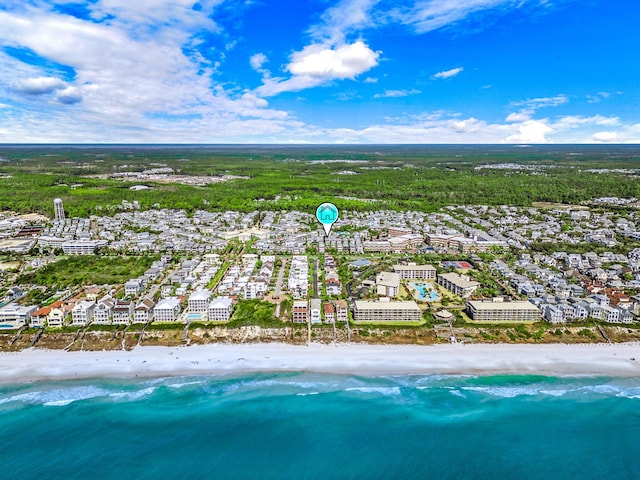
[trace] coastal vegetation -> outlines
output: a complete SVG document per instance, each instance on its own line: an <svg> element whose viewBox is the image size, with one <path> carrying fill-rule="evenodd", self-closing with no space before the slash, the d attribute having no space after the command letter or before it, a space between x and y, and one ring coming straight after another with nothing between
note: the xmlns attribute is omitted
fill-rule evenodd
<svg viewBox="0 0 640 480"><path fill-rule="evenodd" d="M45 285L50 289L56 290L72 286L78 286L90 284L106 285L121 284L144 273L151 265L156 258L150 255L131 256L111 255L90 255L86 256L73 256L65 257L34 272L23 274L17 279L20 284L30 284Z"/></svg>
<svg viewBox="0 0 640 480"><path fill-rule="evenodd" d="M312 212L323 201L333 201L345 210L368 211L383 209L431 211L451 204L531 205L535 202L579 204L601 196L640 197L640 185L635 174L612 172L604 175L592 169L635 169L637 159L636 149L621 147L602 147L602 155L596 155L593 148L580 153L578 146L521 148L496 147L487 158L486 149L434 147L356 147L338 150L330 147L244 148L240 151L223 147L173 148L28 147L0 147L0 189L14 193L3 200L3 208L23 213L39 213L51 215L51 199L61 197L69 216L86 217L95 213L105 214L118 212L124 202L137 201L142 209L160 207L182 209L192 213L195 209L248 211L259 210L296 210ZM151 179L130 181L94 176L139 172L159 166L170 168L181 174L208 176L232 175L244 177L203 186L188 185ZM141 183L151 188L139 191L129 188Z"/></svg>

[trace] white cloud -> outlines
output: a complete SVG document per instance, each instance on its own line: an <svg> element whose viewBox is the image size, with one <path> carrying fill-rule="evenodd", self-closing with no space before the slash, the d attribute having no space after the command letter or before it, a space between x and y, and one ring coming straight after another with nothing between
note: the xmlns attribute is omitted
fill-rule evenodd
<svg viewBox="0 0 640 480"><path fill-rule="evenodd" d="M523 107L522 111L529 114L534 113L537 109L541 108L550 107L555 107L569 102L569 98L565 94L561 94L553 97L542 97L513 102L512 101L511 106L518 107Z"/></svg>
<svg viewBox="0 0 640 480"><path fill-rule="evenodd" d="M563 116L554 121L553 124L554 129L562 130L567 129L571 129L589 125L600 126L615 126L619 124L621 120L617 117L607 117L600 115L589 116L573 115L568 116Z"/></svg>
<svg viewBox="0 0 640 480"><path fill-rule="evenodd" d="M601 91L594 95L587 95L588 104L589 103L599 103L604 100L610 97L611 93L603 91Z"/></svg>
<svg viewBox="0 0 640 480"><path fill-rule="evenodd" d="M364 79L364 83L375 84L378 82L378 79L374 77L367 77Z"/></svg>
<svg viewBox="0 0 640 480"><path fill-rule="evenodd" d="M339 44L346 43L346 38L347 34L353 31L359 31L365 28L374 26L374 22L371 18L371 11L381 0L342 0L334 6L326 10L321 17L321 22L310 29L311 36L321 43L334 44Z"/></svg>
<svg viewBox="0 0 640 480"><path fill-rule="evenodd" d="M445 79L453 77L457 75L463 71L463 67L458 67L448 70L439 72L435 74L434 73L434 78L443 79Z"/></svg>
<svg viewBox="0 0 640 480"><path fill-rule="evenodd" d="M389 13L390 18L394 21L410 26L418 33L426 33L456 23L477 12L500 7L504 10L517 8L524 4L527 0L424 0L416 2L410 9L396 8Z"/></svg>
<svg viewBox="0 0 640 480"><path fill-rule="evenodd" d="M419 94L422 92L416 89L402 90L385 90L384 92L380 93L374 95L374 98L391 98L404 97Z"/></svg>
<svg viewBox="0 0 640 480"><path fill-rule="evenodd" d="M80 89L70 86L64 89L58 90L54 98L60 103L68 105L74 104L82 102L83 98Z"/></svg>
<svg viewBox="0 0 640 480"><path fill-rule="evenodd" d="M531 119L531 116L527 114L520 112L516 112L518 113L512 113L507 116L505 120L507 122L523 122Z"/></svg>
<svg viewBox="0 0 640 480"><path fill-rule="evenodd" d="M333 48L327 45L315 44L305 47L302 51L296 52L291 56L291 60L285 69L293 75L287 79L281 78L265 79L264 84L256 90L260 96L272 96L285 91L297 91L321 85L337 79L352 79L376 66L381 52L372 50L362 41L356 41L355 43L342 45Z"/></svg>
<svg viewBox="0 0 640 480"><path fill-rule="evenodd" d="M519 133L511 135L506 138L506 143L537 143L535 144L547 143L547 135L552 133L553 129L548 126L545 121L532 120L528 120L517 125Z"/></svg>
<svg viewBox="0 0 640 480"><path fill-rule="evenodd" d="M614 132L606 131L596 132L592 137L593 142L600 142L605 143L614 142L618 140L619 138L618 134Z"/></svg>
<svg viewBox="0 0 640 480"><path fill-rule="evenodd" d="M252 68L257 71L261 71L264 64L268 62L268 59L266 55L262 53L258 53L251 56L249 61Z"/></svg>
<svg viewBox="0 0 640 480"><path fill-rule="evenodd" d="M54 92L59 89L65 88L67 84L59 78L53 77L33 77L31 78L22 79L13 83L13 88L22 93L30 95L41 95Z"/></svg>

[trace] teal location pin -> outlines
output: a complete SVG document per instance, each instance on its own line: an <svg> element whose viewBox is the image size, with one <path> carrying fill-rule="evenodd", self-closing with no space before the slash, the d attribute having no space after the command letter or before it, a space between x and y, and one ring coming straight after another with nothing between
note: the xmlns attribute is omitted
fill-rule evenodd
<svg viewBox="0 0 640 480"><path fill-rule="evenodd" d="M333 203L325 202L318 207L316 211L316 218L323 226L326 236L329 236L333 224L337 221L339 212L337 207Z"/></svg>

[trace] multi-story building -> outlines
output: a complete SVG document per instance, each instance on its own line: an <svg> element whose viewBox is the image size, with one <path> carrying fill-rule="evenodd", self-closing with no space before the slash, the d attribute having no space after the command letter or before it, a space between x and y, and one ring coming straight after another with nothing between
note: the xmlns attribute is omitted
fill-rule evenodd
<svg viewBox="0 0 640 480"><path fill-rule="evenodd" d="M153 320L153 309L155 305L154 301L149 298L144 298L135 306L134 310L134 314L133 323L147 323Z"/></svg>
<svg viewBox="0 0 640 480"><path fill-rule="evenodd" d="M179 315L181 310L180 304L180 300L176 297L170 297L163 299L155 306L153 312L155 322L172 322L177 321Z"/></svg>
<svg viewBox="0 0 640 480"><path fill-rule="evenodd" d="M188 305L189 313L206 313L210 303L212 294L209 290L197 290L191 294L188 300Z"/></svg>
<svg viewBox="0 0 640 480"><path fill-rule="evenodd" d="M393 271L399 275L401 279L436 279L436 268L431 265L417 265L414 263L410 263L407 265L395 265L392 267Z"/></svg>
<svg viewBox="0 0 640 480"><path fill-rule="evenodd" d="M335 307L332 303L328 302L325 302L323 306L324 310L324 318L326 323L335 323Z"/></svg>
<svg viewBox="0 0 640 480"><path fill-rule="evenodd" d="M84 326L93 321L93 316L96 305L94 301L85 300L78 303L73 307L72 314L72 325L79 326Z"/></svg>
<svg viewBox="0 0 640 480"><path fill-rule="evenodd" d="M376 277L376 286L378 295L392 297L397 297L400 285L400 277L397 273L387 272L380 272Z"/></svg>
<svg viewBox="0 0 640 480"><path fill-rule="evenodd" d="M114 304L115 303L114 299L109 296L106 296L99 300L94 310L94 323L101 324L111 324Z"/></svg>
<svg viewBox="0 0 640 480"><path fill-rule="evenodd" d="M295 323L306 323L308 320L308 312L309 314L308 302L305 300L297 300L293 302L292 313L292 321Z"/></svg>
<svg viewBox="0 0 640 480"><path fill-rule="evenodd" d="M490 301L469 301L466 303L467 311L471 319L475 321L535 321L540 319L541 313L539 308L527 301L500 301L494 299Z"/></svg>
<svg viewBox="0 0 640 480"><path fill-rule="evenodd" d="M321 300L317 298L314 298L309 301L310 307L309 311L310 315L310 319L311 323L316 324L322 322L321 313Z"/></svg>
<svg viewBox="0 0 640 480"><path fill-rule="evenodd" d="M461 297L469 297L476 289L480 287L480 283L469 279L469 277L455 273L444 273L437 276L437 283L453 293Z"/></svg>
<svg viewBox="0 0 640 480"><path fill-rule="evenodd" d="M226 321L230 320L232 312L232 302L231 298L227 297L215 297L210 303L208 307L208 321Z"/></svg>
<svg viewBox="0 0 640 480"><path fill-rule="evenodd" d="M346 322L349 320L348 313L348 308L346 300L342 299L335 302L336 312L336 321L341 322Z"/></svg>
<svg viewBox="0 0 640 480"><path fill-rule="evenodd" d="M119 300L114 304L113 311L113 324L124 324L126 325L130 323L133 315L133 310L134 306L133 302Z"/></svg>
<svg viewBox="0 0 640 480"><path fill-rule="evenodd" d="M38 310L38 306L21 306L15 303L9 303L0 309L0 328L8 328L15 329L27 325L31 317L31 314Z"/></svg>
<svg viewBox="0 0 640 480"><path fill-rule="evenodd" d="M415 301L365 301L355 300L353 313L355 321L367 322L388 321L419 321L422 317L422 312Z"/></svg>

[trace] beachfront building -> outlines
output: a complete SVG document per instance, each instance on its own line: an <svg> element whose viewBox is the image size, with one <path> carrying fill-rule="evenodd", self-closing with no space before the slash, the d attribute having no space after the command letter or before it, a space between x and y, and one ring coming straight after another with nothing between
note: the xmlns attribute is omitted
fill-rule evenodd
<svg viewBox="0 0 640 480"><path fill-rule="evenodd" d="M30 320L31 314L38 310L38 306L21 306L15 303L10 303L0 308L0 328L7 329L15 329L26 325Z"/></svg>
<svg viewBox="0 0 640 480"><path fill-rule="evenodd" d="M101 324L111 324L114 304L115 303L114 299L109 296L106 296L99 300L94 310L94 323Z"/></svg>
<svg viewBox="0 0 640 480"><path fill-rule="evenodd" d="M181 312L180 301L177 297L169 297L161 300L154 308L153 313L155 321L160 322L172 322L177 321L180 310Z"/></svg>
<svg viewBox="0 0 640 480"><path fill-rule="evenodd" d="M325 302L323 306L325 323L335 323L335 307L332 303L328 302Z"/></svg>
<svg viewBox="0 0 640 480"><path fill-rule="evenodd" d="M306 323L308 320L308 302L305 300L297 300L293 302L292 313L292 321L295 323Z"/></svg>
<svg viewBox="0 0 640 480"><path fill-rule="evenodd" d="M348 313L348 308L346 300L341 299L335 302L336 314L336 321L341 322L346 322L349 320Z"/></svg>
<svg viewBox="0 0 640 480"><path fill-rule="evenodd" d="M215 297L210 303L208 307L208 321L229 321L231 317L232 311L232 302L231 298L227 297Z"/></svg>
<svg viewBox="0 0 640 480"><path fill-rule="evenodd" d="M389 321L419 321L422 317L422 312L415 301L361 301L357 300L354 304L354 308L353 313L355 321L366 322Z"/></svg>
<svg viewBox="0 0 640 480"><path fill-rule="evenodd" d="M321 314L321 300L317 298L314 298L309 301L310 307L309 311L310 313L310 320L312 324L322 323Z"/></svg>
<svg viewBox="0 0 640 480"><path fill-rule="evenodd" d="M430 280L436 278L436 268L431 265L417 265L414 263L410 263L406 265L393 265L392 270L399 275L401 279L421 279Z"/></svg>
<svg viewBox="0 0 640 480"><path fill-rule="evenodd" d="M508 322L513 321L536 321L540 319L541 315L540 309L528 301L504 301L500 298L496 298L488 301L468 301L466 304L467 312L472 320L477 321L494 321L499 322L504 321Z"/></svg>
<svg viewBox="0 0 640 480"><path fill-rule="evenodd" d="M437 276L437 283L454 294L464 298L470 296L481 285L478 281L473 281L467 276L456 273L444 273Z"/></svg>
<svg viewBox="0 0 640 480"><path fill-rule="evenodd" d="M144 298L134 307L134 312L133 323L147 323L153 320L153 309L156 303L150 298Z"/></svg>
<svg viewBox="0 0 640 480"><path fill-rule="evenodd" d="M121 324L128 325L131 321L133 314L133 310L134 306L133 302L119 300L114 304L113 311L113 324Z"/></svg>
<svg viewBox="0 0 640 480"><path fill-rule="evenodd" d="M210 303L212 294L209 290L197 290L191 294L188 300L188 308L190 314L198 314L206 313Z"/></svg>
<svg viewBox="0 0 640 480"><path fill-rule="evenodd" d="M84 326L93 321L96 304L94 301L85 300L78 303L73 307L72 312L72 325L77 326Z"/></svg>
<svg viewBox="0 0 640 480"><path fill-rule="evenodd" d="M376 284L377 294L382 296L393 297L397 297L400 285L400 277L397 273L387 272L380 272L376 277Z"/></svg>

